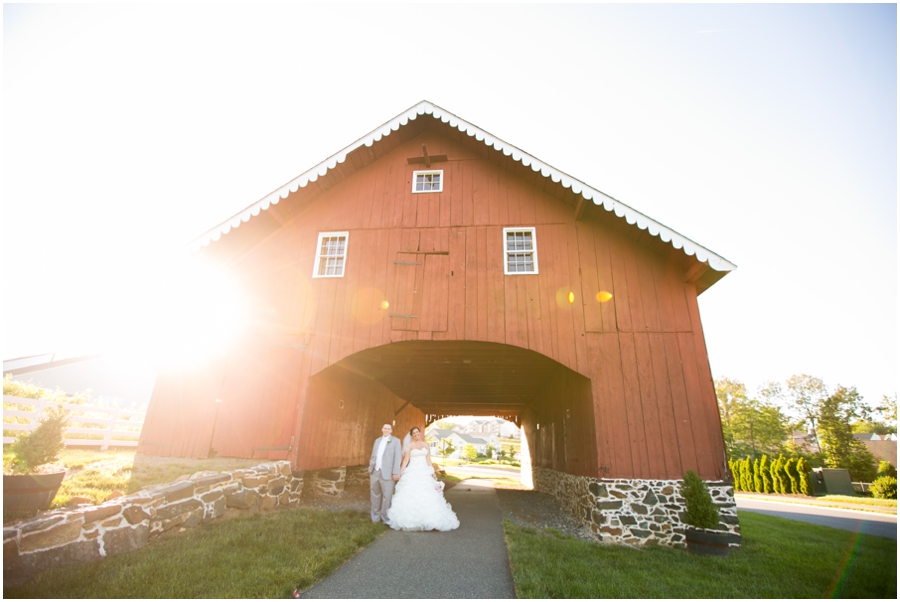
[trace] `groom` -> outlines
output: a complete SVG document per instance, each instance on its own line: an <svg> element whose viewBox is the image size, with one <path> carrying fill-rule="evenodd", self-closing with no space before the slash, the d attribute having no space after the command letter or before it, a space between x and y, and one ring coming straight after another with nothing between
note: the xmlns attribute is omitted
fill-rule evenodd
<svg viewBox="0 0 900 602"><path fill-rule="evenodd" d="M388 525L387 511L390 507L395 483L399 478L401 459L401 447L398 439L391 436L393 426L389 423L385 423L382 428L383 436L375 440L368 470L370 476L371 510L371 517L373 522L381 521Z"/></svg>

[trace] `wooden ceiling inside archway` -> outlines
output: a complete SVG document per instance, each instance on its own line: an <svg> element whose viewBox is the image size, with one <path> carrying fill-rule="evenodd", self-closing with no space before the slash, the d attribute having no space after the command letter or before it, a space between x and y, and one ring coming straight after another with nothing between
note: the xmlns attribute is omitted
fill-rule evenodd
<svg viewBox="0 0 900 602"><path fill-rule="evenodd" d="M464 341L411 341L396 343L360 352L339 363L346 368L377 380L397 395L426 414L435 417L459 415L496 416L517 421L522 411L538 406L537 396L556 372L568 369L549 358L528 350L501 344Z"/></svg>

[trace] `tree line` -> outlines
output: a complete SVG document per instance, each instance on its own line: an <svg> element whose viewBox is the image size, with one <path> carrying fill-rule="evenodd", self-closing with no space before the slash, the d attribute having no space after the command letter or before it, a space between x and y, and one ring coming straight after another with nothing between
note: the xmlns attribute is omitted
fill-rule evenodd
<svg viewBox="0 0 900 602"><path fill-rule="evenodd" d="M878 461L863 442L853 437L854 433L871 433L883 435L897 432L897 397L884 396L878 405L867 404L854 387L838 386L831 391L819 377L802 374L793 376L783 382L767 382L753 395L748 393L744 384L732 378L722 378L714 381L728 457L731 463L750 458L758 460L764 455L771 457L785 456L804 460L810 467L846 468L854 481L871 482L875 479ZM793 431L802 431L807 435L801 443L794 442Z"/></svg>

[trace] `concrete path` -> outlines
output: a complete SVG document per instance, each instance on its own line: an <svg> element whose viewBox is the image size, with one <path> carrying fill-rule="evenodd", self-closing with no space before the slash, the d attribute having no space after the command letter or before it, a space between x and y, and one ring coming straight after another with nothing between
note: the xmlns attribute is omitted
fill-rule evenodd
<svg viewBox="0 0 900 602"><path fill-rule="evenodd" d="M497 495L491 481L470 479L461 482L446 492L445 496L460 520L460 528L449 532L407 532L390 530L327 578L302 594L304 598L516 598L502 528L502 517Z"/></svg>
<svg viewBox="0 0 900 602"><path fill-rule="evenodd" d="M754 512L815 524L823 525L854 532L880 536L897 540L897 515L893 515L827 507L756 499L736 496L736 503L739 510Z"/></svg>

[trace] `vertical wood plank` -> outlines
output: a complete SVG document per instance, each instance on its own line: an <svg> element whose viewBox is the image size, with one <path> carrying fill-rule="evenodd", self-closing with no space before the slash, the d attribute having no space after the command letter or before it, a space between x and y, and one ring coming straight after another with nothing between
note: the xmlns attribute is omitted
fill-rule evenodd
<svg viewBox="0 0 900 602"><path fill-rule="evenodd" d="M647 441L646 424L648 418L645 414L642 402L637 359L636 346L633 333L624 333L619 336L620 352L622 360L624 393L624 403L626 411L629 439L632 455L633 476L637 478L651 478L650 463Z"/></svg>

